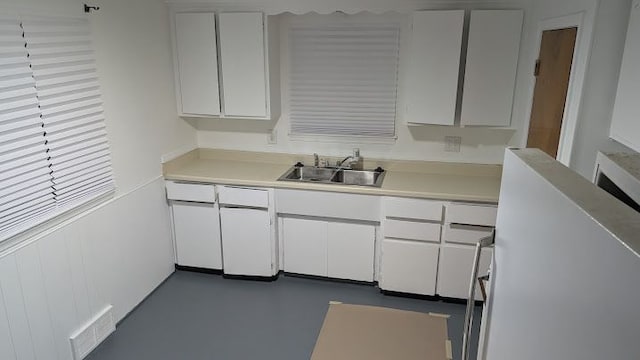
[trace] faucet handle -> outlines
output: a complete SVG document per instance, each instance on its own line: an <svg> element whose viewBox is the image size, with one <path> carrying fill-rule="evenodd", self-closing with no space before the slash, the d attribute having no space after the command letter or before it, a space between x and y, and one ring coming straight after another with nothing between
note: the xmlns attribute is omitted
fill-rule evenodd
<svg viewBox="0 0 640 360"><path fill-rule="evenodd" d="M360 149L358 148L354 148L353 151L353 158L356 159L360 157Z"/></svg>

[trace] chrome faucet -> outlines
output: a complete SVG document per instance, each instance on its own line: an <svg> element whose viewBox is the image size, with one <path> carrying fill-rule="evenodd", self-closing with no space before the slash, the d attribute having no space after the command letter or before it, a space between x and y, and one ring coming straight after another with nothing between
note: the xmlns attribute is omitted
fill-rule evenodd
<svg viewBox="0 0 640 360"><path fill-rule="evenodd" d="M349 163L348 168L356 168L352 165L356 164L360 165L361 161L360 152L359 148L354 148L353 150L353 154L346 157L341 161L338 161L337 164L338 169L339 169L343 168L343 164L348 160L350 160Z"/></svg>

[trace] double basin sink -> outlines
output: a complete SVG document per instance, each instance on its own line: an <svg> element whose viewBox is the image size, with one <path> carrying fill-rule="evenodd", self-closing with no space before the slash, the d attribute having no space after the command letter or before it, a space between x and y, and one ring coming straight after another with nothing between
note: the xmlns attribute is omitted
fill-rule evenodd
<svg viewBox="0 0 640 360"><path fill-rule="evenodd" d="M308 182L327 184L346 185L352 185L376 187L381 187L386 171L380 168L373 170L359 170L336 168L319 167L311 166L295 166L286 171L278 180L283 181Z"/></svg>

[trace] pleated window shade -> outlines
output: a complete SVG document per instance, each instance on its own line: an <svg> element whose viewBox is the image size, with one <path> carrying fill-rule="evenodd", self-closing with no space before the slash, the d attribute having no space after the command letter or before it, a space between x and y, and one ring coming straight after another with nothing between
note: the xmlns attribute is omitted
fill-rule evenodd
<svg viewBox="0 0 640 360"><path fill-rule="evenodd" d="M400 26L396 24L371 23L369 24L340 24L314 25L294 24L289 29L290 52L289 101L291 134L300 135L356 136L383 138L392 138L395 134L395 125L398 59Z"/></svg>
<svg viewBox="0 0 640 360"><path fill-rule="evenodd" d="M89 22L79 19L35 18L31 19L0 20L0 241L30 227L51 219L61 213L114 190L110 156L94 53L91 46Z"/></svg>

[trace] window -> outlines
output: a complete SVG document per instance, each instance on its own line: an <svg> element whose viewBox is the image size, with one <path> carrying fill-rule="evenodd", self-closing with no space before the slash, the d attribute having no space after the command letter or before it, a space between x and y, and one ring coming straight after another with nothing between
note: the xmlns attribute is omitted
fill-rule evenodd
<svg viewBox="0 0 640 360"><path fill-rule="evenodd" d="M346 15L339 20L319 22L293 21L289 28L290 71L289 76L289 116L292 135L360 136L382 138L393 138L395 133L396 94L400 25L396 22L380 20L372 21L349 20Z"/></svg>
<svg viewBox="0 0 640 360"><path fill-rule="evenodd" d="M114 186L102 104L88 22L80 19L60 19L31 18L27 19L0 19L0 241L104 194L113 191Z"/></svg>

